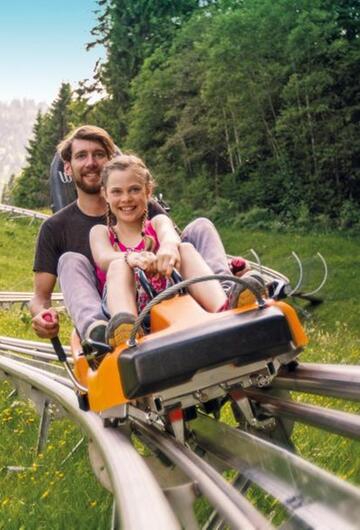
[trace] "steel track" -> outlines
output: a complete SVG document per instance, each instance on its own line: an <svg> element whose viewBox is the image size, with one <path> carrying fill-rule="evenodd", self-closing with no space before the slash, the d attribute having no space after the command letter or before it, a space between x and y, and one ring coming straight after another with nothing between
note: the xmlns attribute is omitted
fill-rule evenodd
<svg viewBox="0 0 360 530"><path fill-rule="evenodd" d="M283 389L328 396L349 400L360 401L360 366L356 366L306 363L298 366L295 371L291 372L283 370L275 380L273 384L274 387Z"/></svg>
<svg viewBox="0 0 360 530"><path fill-rule="evenodd" d="M114 498L120 515L122 526L127 529L141 530L145 528L168 530L181 528L155 479L144 462L125 435L112 429L104 429L100 417L92 412L83 412L79 408L75 393L65 385L53 380L51 374L24 365L20 362L0 356L0 370L6 378L21 382L23 391L29 399L37 400L39 392L57 403L73 421L79 424L96 446L97 450L101 455L111 482Z"/></svg>
<svg viewBox="0 0 360 530"><path fill-rule="evenodd" d="M0 305L11 304L18 303L25 304L31 300L33 296L34 292L22 291L17 292L13 291L2 291L0 294ZM51 297L52 301L57 302L63 301L63 297L62 293L52 293Z"/></svg>
<svg viewBox="0 0 360 530"><path fill-rule="evenodd" d="M262 529L266 530L272 527L260 513L238 492L210 465L187 447L176 441L172 436L146 424L136 419L132 419L133 427L136 433L142 437L151 446L155 447L164 454L190 478L194 481L201 492L224 518L233 530L239 528Z"/></svg>
<svg viewBox="0 0 360 530"><path fill-rule="evenodd" d="M284 507L294 519L300 527L313 528L326 530L357 529L360 518L360 489L350 485L290 452L252 434L229 427L204 415L199 415L197 419L189 423L196 445L223 462L230 468L237 469L243 477L249 480L280 501Z"/></svg>
<svg viewBox="0 0 360 530"><path fill-rule="evenodd" d="M25 393L28 398L32 399L31 390L35 389L45 394L64 408L69 416L86 430L89 437L97 442L97 448L101 453L111 479L112 487L119 511L122 515L124 528L157 528L171 529L178 527L165 500L159 497L158 491L153 491L153 499L144 506L143 497L149 498L150 478L145 476L144 463L134 462L134 453L137 460L141 458L133 448L128 439L117 430L101 428L101 419L95 414L90 412L86 413L80 411L73 391L68 388L67 378L55 378L43 369L31 366L25 366L21 361L0 356L0 370L7 378L20 380L29 387ZM165 436L154 429L134 419L136 430L154 443L198 485L200 491L204 493L212 503L214 507L234 529L267 529L273 528L260 513L241 495L226 482L222 476L188 449L180 445L169 435ZM150 524L147 519L150 511L163 514ZM135 488L128 493L127 486L130 479ZM134 468L138 470L138 476L132 476ZM124 471L124 461L126 460L128 472ZM135 484L142 484L142 488L138 489ZM150 472L146 467L146 476ZM115 455L122 455L118 460ZM131 514L139 514L132 518ZM121 442L114 443L119 438ZM131 507L137 507L131 511Z"/></svg>
<svg viewBox="0 0 360 530"><path fill-rule="evenodd" d="M212 465L217 462L240 471L243 478L256 484L280 500L291 516L293 528L311 527L316 528L358 528L354 522L359 520L360 493L358 489L345 483L288 452L253 435L229 427L206 417L201 416L189 424L193 439L193 448L200 449L211 456ZM182 446L169 435L143 423L136 415L132 419L132 424L137 433L147 441L151 447L155 447L183 471L197 485L199 490L212 502L218 514L234 528L266 528L270 526L244 497L231 487L214 468L187 447ZM50 354L51 348L47 343L0 337L0 370L12 379L18 377L24 381L24 374L29 387L39 388L38 382L45 379L50 387L39 389L61 404L52 385L62 392L70 392L74 407L67 413L78 422L78 414L88 416L79 410L70 382L65 371L55 363L56 357ZM345 397L355 400L360 398L360 375L358 367L310 364L299 366L295 372L283 373L276 381L275 387L342 397L340 388L346 389ZM302 404L273 396L271 390L265 391L247 390L246 394L261 405L265 410L276 416L287 417L355 438L359 438L360 423L357 415ZM125 503L120 501L114 485L114 495L119 510L123 515ZM254 459L254 455L262 455L260 460ZM100 429L105 433L114 431ZM104 462L109 455L103 455Z"/></svg>
<svg viewBox="0 0 360 530"><path fill-rule="evenodd" d="M0 211L5 213L14 214L19 217L29 217L33 219L44 220L51 216L44 214L31 210L5 204L0 204Z"/></svg>

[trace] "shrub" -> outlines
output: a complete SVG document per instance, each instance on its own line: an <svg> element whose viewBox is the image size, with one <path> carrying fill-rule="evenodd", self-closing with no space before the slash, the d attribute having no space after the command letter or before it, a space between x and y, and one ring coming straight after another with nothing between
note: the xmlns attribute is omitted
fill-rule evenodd
<svg viewBox="0 0 360 530"><path fill-rule="evenodd" d="M339 212L339 227L341 230L354 229L360 229L360 209L352 200L346 200L342 205Z"/></svg>
<svg viewBox="0 0 360 530"><path fill-rule="evenodd" d="M235 228L239 228L243 227L255 229L270 229L273 221L274 221L274 216L270 209L264 208L253 208L245 213L241 213L236 216L232 226Z"/></svg>
<svg viewBox="0 0 360 530"><path fill-rule="evenodd" d="M212 220L216 224L222 225L224 226L228 226L232 224L234 220L236 210L236 206L231 200L223 198L218 198L213 206L208 210L207 217Z"/></svg>

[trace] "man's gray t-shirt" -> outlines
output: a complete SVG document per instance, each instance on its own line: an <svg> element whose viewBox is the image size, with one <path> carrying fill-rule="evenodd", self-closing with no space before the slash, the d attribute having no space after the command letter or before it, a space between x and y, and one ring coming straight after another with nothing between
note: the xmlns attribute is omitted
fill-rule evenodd
<svg viewBox="0 0 360 530"><path fill-rule="evenodd" d="M98 224L106 224L106 220L105 216L89 216L83 213L77 205L76 200L56 213L44 222L40 230L37 241L35 255L33 270L35 272L46 272L57 276L57 269L60 256L66 252L77 252L85 256L94 264L90 248L89 239L89 234L92 227ZM155 200L150 200L148 204L148 216L150 219L156 215L166 213L160 205Z"/></svg>

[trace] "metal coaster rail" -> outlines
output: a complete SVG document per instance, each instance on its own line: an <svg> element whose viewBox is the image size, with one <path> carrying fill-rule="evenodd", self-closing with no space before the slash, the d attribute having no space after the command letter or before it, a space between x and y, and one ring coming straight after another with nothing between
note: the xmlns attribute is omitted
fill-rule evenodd
<svg viewBox="0 0 360 530"><path fill-rule="evenodd" d="M10 214L11 215L15 215L18 217L30 217L31 219L46 220L49 216L50 215L38 212L37 212L33 210L22 208L10 205L4 204L0 204L0 211L6 213L6 212Z"/></svg>
<svg viewBox="0 0 360 530"><path fill-rule="evenodd" d="M23 291L17 291L19 292L11 291L2 291L0 294L0 305L11 304L18 303L25 304L29 302L33 296L33 292ZM53 293L51 297L53 302L59 302L63 301L63 297L62 293Z"/></svg>
<svg viewBox="0 0 360 530"><path fill-rule="evenodd" d="M322 528L326 529L335 528L355 528L358 523L360 514L360 493L359 489L346 483L290 452L250 433L239 430L201 414L198 418L190 422L190 428L199 447L239 471L241 475L262 488L280 501L287 511L307 528Z"/></svg>
<svg viewBox="0 0 360 530"><path fill-rule="evenodd" d="M180 527L157 483L146 465L131 444L127 436L122 433L121 429L104 429L100 417L93 413L80 411L74 392L63 383L53 379L52 375L45 371L26 366L18 360L11 359L0 356L0 374L14 381L20 380L22 384L20 388L28 399L38 399L38 392L42 393L53 400L64 409L64 411L86 431L100 453L109 475L117 508L125 529L135 529L152 528L167 530ZM272 528L247 500L229 486L221 475L208 466L204 472L200 464L201 460L170 437L160 436L160 440L156 442L163 451L168 453L175 464L180 464L197 483L200 490L207 494L215 507L234 528L258 529ZM157 440L158 433L139 422L138 429L146 431L146 435ZM147 520L150 512L152 514L151 521ZM37 392L33 398L32 393Z"/></svg>
<svg viewBox="0 0 360 530"><path fill-rule="evenodd" d="M357 528L359 518L360 490L312 465L295 455L257 436L234 428L200 414L197 419L187 422L190 431L189 446L183 446L170 435L145 422L132 405L129 415L131 428L143 439L156 454L161 453L188 476L194 489L204 494L214 506L219 526L207 526L207 528L221 528L222 521L226 521L233 528L267 528L272 527L239 492L222 478L221 473L225 469L238 469L241 478L240 485L250 482L258 485L281 502L290 515L293 528ZM131 443L121 429L103 429L100 417L91 412L81 413L70 381L65 372L56 362L56 356L46 352L52 351L47 343L0 337L0 373L14 381L21 380L19 387L31 399L34 389L58 403L73 420L83 425L90 417L97 430L96 437L88 425L84 426L90 439L104 436L106 440L98 440L97 447L110 475L115 502L125 528L142 528L140 521L143 504L141 494L125 500L116 488L125 489L124 483L119 484L130 471L121 453L124 449L132 454L130 458L140 458L142 468L149 470L139 455L133 457ZM360 374L359 367L307 364L300 364L294 373L283 374L277 378L274 386L299 391L302 387L305 392L316 390L323 395L340 395L340 388L350 388L346 395L355 401L360 401ZM245 392L253 399L262 403L264 410L280 418L287 417L356 438L360 438L360 423L357 415L316 407L316 415L312 406L273 396L270 390L261 391L249 390ZM169 517L164 528L176 528L176 524L168 504L158 500L158 484L152 493L160 504L159 511L164 510L163 517ZM110 438L118 440L112 447L110 456L103 447L110 447ZM107 463L116 453L118 458L116 472L113 463ZM139 483L144 483L143 471L139 471ZM196 528L195 523L187 525L182 521L184 528ZM135 511L140 519L130 522L132 516L136 518ZM296 408L289 413L288 406ZM199 450L205 459L198 457ZM118 471L119 477L112 476ZM157 529L162 527L157 521Z"/></svg>
<svg viewBox="0 0 360 530"><path fill-rule="evenodd" d="M22 382L22 392L27 385L27 397L31 399L38 399L39 392L57 403L87 434L96 445L97 449L100 453L111 481L114 499L124 528L138 530L145 528L161 529L166 530L179 529L179 525L160 488L140 456L132 446L129 440L123 433L109 429L104 429L100 417L93 413L80 411L74 391L62 384L53 380L50 374L40 373L29 366L25 366L20 362L0 356L0 370L6 378ZM149 513L153 514L150 519ZM141 502L141 509L138 508Z"/></svg>

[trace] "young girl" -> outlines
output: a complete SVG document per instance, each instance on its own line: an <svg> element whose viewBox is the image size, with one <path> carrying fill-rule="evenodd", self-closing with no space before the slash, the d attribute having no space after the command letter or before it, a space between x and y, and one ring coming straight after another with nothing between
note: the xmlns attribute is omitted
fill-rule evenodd
<svg viewBox="0 0 360 530"><path fill-rule="evenodd" d="M178 269L184 279L212 274L211 270L191 244L181 243L170 219L165 215L156 215L151 221L147 220L147 204L154 186L153 178L141 159L133 155L122 154L108 162L103 169L102 176L103 192L108 204L108 226L95 225L90 232L90 244L96 267L96 273L101 287L106 283L103 298L105 307L110 317L106 332L106 338L109 345L114 348L128 338L137 314L148 301L146 294L141 287L134 269L139 268L145 270L149 280L158 292L166 288L168 279L174 268ZM210 281L189 286L189 291L201 306L209 312L215 312L226 306L227 296L218 281Z"/></svg>

